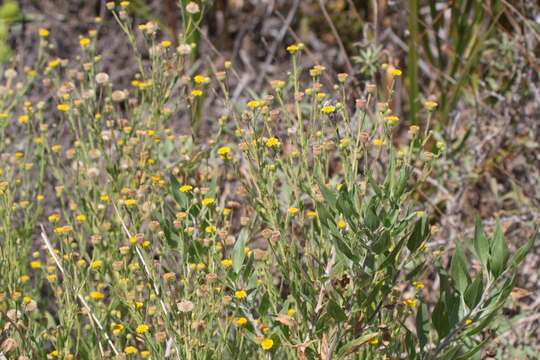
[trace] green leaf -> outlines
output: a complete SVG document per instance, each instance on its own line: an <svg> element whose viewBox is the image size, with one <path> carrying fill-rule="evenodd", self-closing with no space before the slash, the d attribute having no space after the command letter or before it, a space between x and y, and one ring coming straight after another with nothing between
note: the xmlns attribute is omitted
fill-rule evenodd
<svg viewBox="0 0 540 360"><path fill-rule="evenodd" d="M243 231L241 231L237 239L233 249L232 256L233 265L233 269L237 274L241 268L242 267L245 256L244 249L245 245L245 241L247 237L247 232Z"/></svg>
<svg viewBox="0 0 540 360"><path fill-rule="evenodd" d="M326 205L331 207L335 207L336 206L337 198L333 191L332 191L321 182L319 182L319 187L323 196L327 203Z"/></svg>
<svg viewBox="0 0 540 360"><path fill-rule="evenodd" d="M270 307L271 306L270 299L268 292L265 292L265 293L262 298L258 309L259 314L266 314L266 313Z"/></svg>
<svg viewBox="0 0 540 360"><path fill-rule="evenodd" d="M432 321L436 331L437 331L439 338L440 339L444 338L450 331L450 327L447 314L446 312L445 305L442 299L439 299L439 302L435 306L432 312Z"/></svg>
<svg viewBox="0 0 540 360"><path fill-rule="evenodd" d="M372 246L372 250L377 254L379 254L387 250L391 242L389 231L384 231L379 237L373 244Z"/></svg>
<svg viewBox="0 0 540 360"><path fill-rule="evenodd" d="M489 337L488 337L474 347L472 349L456 358L454 359L457 360L464 360L472 358L475 355L486 345L488 341L493 340Z"/></svg>
<svg viewBox="0 0 540 360"><path fill-rule="evenodd" d="M344 254L344 255L355 263L359 262L358 261L358 257L357 256L353 254L352 250L349 245L345 242L342 236L337 229L336 225L330 224L329 225L332 236L339 251Z"/></svg>
<svg viewBox="0 0 540 360"><path fill-rule="evenodd" d="M248 257L247 263L246 264L245 269L243 273L243 279L246 283L253 272L254 268L254 256L252 252Z"/></svg>
<svg viewBox="0 0 540 360"><path fill-rule="evenodd" d="M499 221L497 220L496 228L493 237L491 244L491 252L489 261L489 265L490 270L495 277L496 278L505 270L506 264L509 256L509 252L502 230L501 226Z"/></svg>
<svg viewBox="0 0 540 360"><path fill-rule="evenodd" d="M371 187L379 198L383 198L383 194L379 186L369 171L368 174L368 182Z"/></svg>
<svg viewBox="0 0 540 360"><path fill-rule="evenodd" d="M372 339L380 335L377 331L373 333L369 333L350 341L344 345L339 349L337 353L337 357L338 359L342 359L346 357L348 355L355 352L357 348L365 344Z"/></svg>
<svg viewBox="0 0 540 360"><path fill-rule="evenodd" d="M469 270L467 264L466 259L459 243L456 243L456 249L453 257L451 262L450 271L455 288L463 295L468 286L470 282Z"/></svg>
<svg viewBox="0 0 540 360"><path fill-rule="evenodd" d="M467 288L464 294L464 298L465 302L469 308L469 309L473 309L479 302L482 296L483 288L483 278L481 272Z"/></svg>
<svg viewBox="0 0 540 360"><path fill-rule="evenodd" d="M476 220L474 236L473 242L476 253L481 262L485 266L487 266L490 252L489 245L489 241L485 235L481 219L477 216Z"/></svg>
<svg viewBox="0 0 540 360"><path fill-rule="evenodd" d="M410 172L408 168L401 168L399 179L396 186L395 195L395 199L396 201L400 198L404 191L406 187L410 174Z"/></svg>
<svg viewBox="0 0 540 360"><path fill-rule="evenodd" d="M407 248L412 252L418 249L427 237L428 232L427 229L427 220L424 218L417 220L412 233L407 243Z"/></svg>
<svg viewBox="0 0 540 360"><path fill-rule="evenodd" d="M378 228L379 222L379 218L377 215L373 205L369 204L371 205L366 208L365 218L365 222L367 227L372 231L373 231Z"/></svg>
<svg viewBox="0 0 540 360"><path fill-rule="evenodd" d="M333 300L331 299L328 304L327 309L328 314L330 314L336 321L337 322L342 322L346 320L346 315L342 308Z"/></svg>
<svg viewBox="0 0 540 360"><path fill-rule="evenodd" d="M526 241L528 242L518 249L511 259L511 264L516 267L521 263L529 252L539 236L538 232L531 237L528 241Z"/></svg>
<svg viewBox="0 0 540 360"><path fill-rule="evenodd" d="M416 330L419 342L420 348L420 352L422 353L424 352L424 348L428 341L429 329L429 316L427 306L426 304L422 303L418 309L416 319Z"/></svg>
<svg viewBox="0 0 540 360"><path fill-rule="evenodd" d="M440 356L438 359L443 360L455 360L455 357L458 352L461 348L461 346L457 345L459 346L454 346L452 347Z"/></svg>

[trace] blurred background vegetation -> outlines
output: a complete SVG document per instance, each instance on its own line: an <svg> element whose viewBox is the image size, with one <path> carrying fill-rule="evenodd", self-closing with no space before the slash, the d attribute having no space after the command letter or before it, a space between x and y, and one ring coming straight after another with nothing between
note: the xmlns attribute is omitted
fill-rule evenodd
<svg viewBox="0 0 540 360"><path fill-rule="evenodd" d="M328 69L326 81L328 85L337 73L348 72L353 82L352 95L371 82L384 83L382 68L388 64L403 69L403 76L397 85L393 100L400 117L415 124L422 103L429 98L439 104L433 123L435 127L433 147L439 142L449 150L421 195L436 216L440 230L434 241L444 244L471 237L476 212L484 219L486 228L491 230L496 216L501 219L506 235L517 247L530 236L540 217L540 59L540 5L534 0L404 0L400 1L382 0L219 0L202 2L203 11L192 17L184 11L187 1L182 0L180 7L175 0L133 0L132 7L137 15L133 26L150 21L159 23L164 38L178 43L180 29L191 29L184 36L197 45L198 51L191 64L192 73L207 66L219 66L230 60L238 74L237 83L232 85L234 100L245 100L252 93L265 90L269 81L280 76L291 65L285 49L288 44L301 41L306 44L307 54L301 66L305 69L319 63ZM79 38L72 34L83 34L95 27L95 17L101 17L99 49L105 69L115 83L128 85L136 71L129 44L119 31L103 0L4 0L0 6L0 62L32 65L39 55L36 34L41 26L51 30L50 43L58 57L67 58L79 47ZM540 290L537 264L540 259L539 245L528 258L512 301L505 309L508 322L500 326L491 354L503 358L534 358L540 350ZM219 116L219 107L210 96L204 107L200 132ZM182 127L182 119L178 119L177 126Z"/></svg>

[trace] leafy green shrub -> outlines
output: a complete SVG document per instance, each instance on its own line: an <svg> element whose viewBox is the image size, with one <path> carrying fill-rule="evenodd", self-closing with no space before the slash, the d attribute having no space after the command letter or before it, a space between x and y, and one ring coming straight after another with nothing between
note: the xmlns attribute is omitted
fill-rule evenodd
<svg viewBox="0 0 540 360"><path fill-rule="evenodd" d="M309 70L311 81L303 82L300 65L301 43L289 46L293 64L291 75L271 82L272 92L243 104L232 103L228 80L235 74L230 63L211 75L187 76L193 46L183 43L174 51L171 40L157 41L158 26L151 22L138 27L148 47L140 47L132 30L128 1L109 5L133 47L138 67L130 89L120 89L101 68L101 59L95 51L96 31L80 39L81 51L75 62L45 57L22 75L9 68L1 82L6 90L0 99L2 134L0 148L5 160L0 175L1 248L0 311L3 355L27 358L74 358L278 359L471 358L487 343L481 331L490 325L513 288L516 268L533 244L532 239L511 257L499 226L492 236L485 235L478 221L473 247L481 266L470 270L465 251L458 244L448 266L445 254L428 241L436 228L416 195L444 148L432 153L423 150L430 136L429 125L408 127L407 135L397 136L403 120L392 112L392 89L402 72L389 66L384 70L390 83L366 87L365 99L350 99L346 74L339 74L336 85L325 91L319 79L325 69L318 65ZM221 116L204 138L195 135L209 93L219 94ZM52 121L45 115L46 101L30 102L25 91L41 83L56 95ZM172 127L177 119L191 120L191 131ZM437 104L428 101L424 113L428 120ZM42 51L46 49L48 31L40 31Z"/></svg>

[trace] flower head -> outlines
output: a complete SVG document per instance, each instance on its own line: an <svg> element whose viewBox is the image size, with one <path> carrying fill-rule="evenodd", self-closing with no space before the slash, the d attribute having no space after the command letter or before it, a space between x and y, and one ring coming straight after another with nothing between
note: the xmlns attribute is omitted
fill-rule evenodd
<svg viewBox="0 0 540 360"><path fill-rule="evenodd" d="M62 103L57 105L57 109L62 112L66 112L70 110L70 106L68 104Z"/></svg>
<svg viewBox="0 0 540 360"><path fill-rule="evenodd" d="M266 140L266 147L271 148L279 148L281 144L279 140L275 137L270 137L270 138Z"/></svg>
<svg viewBox="0 0 540 360"><path fill-rule="evenodd" d="M210 78L200 74L195 76L194 77L193 79L196 84L206 84L210 82Z"/></svg>
<svg viewBox="0 0 540 360"><path fill-rule="evenodd" d="M89 295L92 300L99 301L103 300L105 296L102 292L96 291L91 291Z"/></svg>
<svg viewBox="0 0 540 360"><path fill-rule="evenodd" d="M321 111L326 114L330 114L336 111L336 107L332 105L326 105L321 108Z"/></svg>
<svg viewBox="0 0 540 360"><path fill-rule="evenodd" d="M149 326L146 324L141 324L136 327L136 332L139 334L144 334L149 331Z"/></svg>
<svg viewBox="0 0 540 360"><path fill-rule="evenodd" d="M204 198L201 202L203 206L209 206L214 204L215 203L215 199L210 197L206 198Z"/></svg>
<svg viewBox="0 0 540 360"><path fill-rule="evenodd" d="M193 188L193 186L189 185L184 185L180 187L179 190L182 193L186 193L190 192Z"/></svg>
<svg viewBox="0 0 540 360"><path fill-rule="evenodd" d="M262 340L261 345L262 349L267 351L271 349L272 348L274 344L273 340L269 338L264 338L266 339Z"/></svg>
<svg viewBox="0 0 540 360"><path fill-rule="evenodd" d="M287 211L291 216L296 216L294 215L298 214L299 210L298 208L294 207L289 207Z"/></svg>
<svg viewBox="0 0 540 360"><path fill-rule="evenodd" d="M246 298L247 296L247 292L244 290L238 290L236 291L235 292L235 298L239 300L242 300Z"/></svg>
<svg viewBox="0 0 540 360"><path fill-rule="evenodd" d="M89 46L91 42L90 38L84 37L79 40L80 46L84 48Z"/></svg>
<svg viewBox="0 0 540 360"><path fill-rule="evenodd" d="M248 107L253 110L259 107L263 104L263 102L258 100L252 100L247 103L247 105Z"/></svg>
<svg viewBox="0 0 540 360"><path fill-rule="evenodd" d="M124 350L125 353L129 355L136 354L138 353L137 347L136 349L134 346L127 346Z"/></svg>
<svg viewBox="0 0 540 360"><path fill-rule="evenodd" d="M242 327L246 325L248 321L245 317L241 317L239 318L235 321L235 325L238 327Z"/></svg>
<svg viewBox="0 0 540 360"><path fill-rule="evenodd" d="M45 38L49 36L50 33L48 29L44 28L40 28L38 31L39 38L40 37Z"/></svg>
<svg viewBox="0 0 540 360"><path fill-rule="evenodd" d="M222 160L230 160L231 158L231 148L227 146L222 146L224 147L220 147L217 152L219 156L220 156Z"/></svg>

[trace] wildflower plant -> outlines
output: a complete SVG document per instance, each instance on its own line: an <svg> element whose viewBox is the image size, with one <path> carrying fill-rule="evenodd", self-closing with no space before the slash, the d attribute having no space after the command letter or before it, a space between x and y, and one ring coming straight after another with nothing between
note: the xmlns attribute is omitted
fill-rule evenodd
<svg viewBox="0 0 540 360"><path fill-rule="evenodd" d="M192 53L185 45L173 50L171 40L161 39L158 24L133 25L128 1L107 4L133 49L137 69L129 88L120 87L104 69L97 48L100 24L79 39L79 52L74 60L58 59L45 47L50 30L40 29L40 56L34 68L21 72L11 68L3 72L0 100L0 146L3 160L0 170L0 266L0 319L2 354L22 358L56 359L139 358L162 359L375 359L382 358L435 359L467 359L478 353L489 339L483 336L514 286L516 269L532 246L533 239L511 256L499 226L488 236L478 221L471 247L457 244L450 261L429 239L436 229L418 194L445 146L433 153L424 150L430 138L429 117L436 104L427 105L424 125L411 125L392 111L393 86L402 72L388 65L385 70L389 83L367 86L361 99L350 99L347 74L338 74L335 84L323 85L321 78L326 69L318 64L306 72L300 66L304 44L288 45L293 67L289 77L270 81L271 91L240 104L231 100L228 78L236 75L228 61L222 68L188 76ZM223 114L205 137L197 135L208 93L218 94ZM191 32L197 28L204 4L182 1ZM55 96L52 104L26 99L31 86L43 86ZM189 132L173 126L178 117L190 123ZM469 268L469 257L477 257L480 267ZM406 128L407 137L396 136ZM45 117L47 107L54 119Z"/></svg>

